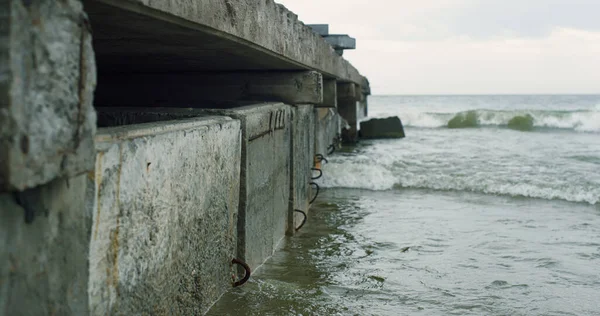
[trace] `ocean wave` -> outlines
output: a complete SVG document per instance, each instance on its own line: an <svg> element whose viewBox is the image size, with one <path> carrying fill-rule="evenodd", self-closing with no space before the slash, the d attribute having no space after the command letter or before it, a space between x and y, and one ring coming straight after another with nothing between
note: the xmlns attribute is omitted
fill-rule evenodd
<svg viewBox="0 0 600 316"><path fill-rule="evenodd" d="M331 188L335 187L344 188L362 189L378 191L400 188L427 189L445 191L464 191L488 194L535 198L552 200L556 199L568 201L595 204L600 203L600 188L593 183L551 182L546 179L516 179L495 177L481 173L474 173L450 174L435 172L427 172L422 169L416 170L399 170L396 165L375 164L362 159L342 159L338 161L331 161L323 167L324 175L319 183L322 187Z"/></svg>
<svg viewBox="0 0 600 316"><path fill-rule="evenodd" d="M507 111L491 110L476 110L454 113L444 113L422 112L402 113L400 117L405 126L430 128L451 127L466 127L491 126L510 127L509 122L519 118L529 116L533 118L533 128L545 128L568 129L574 130L578 132L584 132L595 133L600 132L600 108L593 111L560 111L520 110Z"/></svg>

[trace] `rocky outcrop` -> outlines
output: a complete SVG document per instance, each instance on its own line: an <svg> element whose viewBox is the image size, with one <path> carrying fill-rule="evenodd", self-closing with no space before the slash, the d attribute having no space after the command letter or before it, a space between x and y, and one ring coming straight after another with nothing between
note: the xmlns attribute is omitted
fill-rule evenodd
<svg viewBox="0 0 600 316"><path fill-rule="evenodd" d="M389 138L404 138L405 135L402 123L399 117L395 116L391 117L379 119L373 119L366 121L360 123L360 137L364 139Z"/></svg>

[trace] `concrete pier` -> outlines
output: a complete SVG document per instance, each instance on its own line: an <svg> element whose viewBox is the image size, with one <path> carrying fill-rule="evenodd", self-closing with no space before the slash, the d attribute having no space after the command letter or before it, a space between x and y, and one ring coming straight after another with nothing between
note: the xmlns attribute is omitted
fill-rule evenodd
<svg viewBox="0 0 600 316"><path fill-rule="evenodd" d="M368 81L325 40L284 7L270 0L145 1L139 0L0 0L0 201L0 315L203 314L243 274L232 258L247 263L254 272L271 256L284 236L293 234L304 218L296 209L308 214L314 193L310 184L315 153L327 155L338 143L340 133L350 142L356 141L357 123L367 112Z"/></svg>

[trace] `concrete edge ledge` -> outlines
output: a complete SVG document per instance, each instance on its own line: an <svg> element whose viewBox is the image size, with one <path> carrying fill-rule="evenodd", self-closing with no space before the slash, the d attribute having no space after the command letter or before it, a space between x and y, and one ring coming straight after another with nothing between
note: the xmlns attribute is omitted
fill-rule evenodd
<svg viewBox="0 0 600 316"><path fill-rule="evenodd" d="M161 121L157 122L145 123L103 128L99 128L95 139L96 143L108 143L116 141L136 138L145 136L161 134L177 131L210 126L216 124L232 123L238 121L229 117L223 116L206 116L202 117L197 117L178 120Z"/></svg>

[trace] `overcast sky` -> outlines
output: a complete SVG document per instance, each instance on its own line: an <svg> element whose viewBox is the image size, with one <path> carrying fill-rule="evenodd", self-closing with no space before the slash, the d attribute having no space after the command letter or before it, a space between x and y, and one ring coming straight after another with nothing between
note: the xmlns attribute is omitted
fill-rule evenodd
<svg viewBox="0 0 600 316"><path fill-rule="evenodd" d="M343 56L369 78L374 94L466 94L589 93L600 93L600 0L304 0L275 0L300 16L300 20L308 24L328 23L332 34L348 34L357 39L357 50L347 50Z"/></svg>

